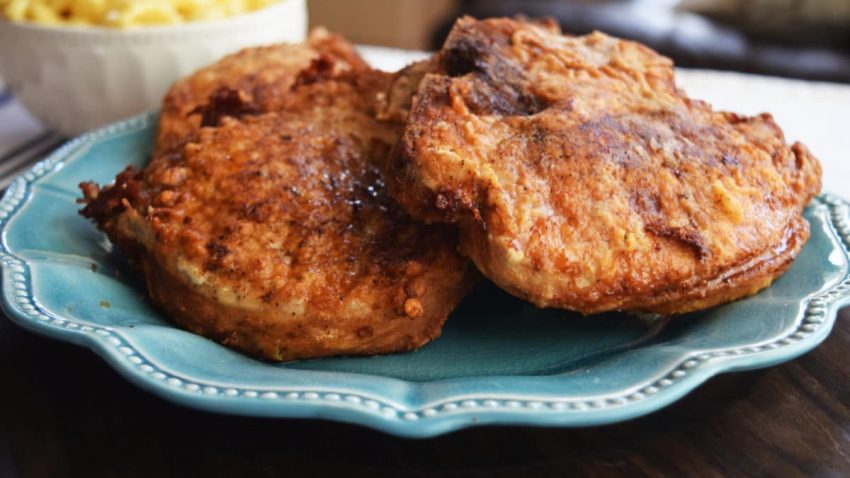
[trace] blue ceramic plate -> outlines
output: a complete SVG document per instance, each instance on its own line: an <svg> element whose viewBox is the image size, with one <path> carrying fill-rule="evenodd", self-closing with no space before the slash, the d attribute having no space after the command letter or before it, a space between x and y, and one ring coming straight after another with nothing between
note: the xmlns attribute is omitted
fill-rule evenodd
<svg viewBox="0 0 850 478"><path fill-rule="evenodd" d="M484 283L451 316L440 339L414 353L364 358L336 358L274 365L248 358L198 336L174 328L143 299L145 291L102 234L77 214L78 183L88 179L106 184L128 163L144 165L151 149L156 117L144 115L75 139L15 182L0 204L0 225L2 229L3 307L18 324L44 334L90 347L130 380L159 396L189 406L217 412L272 417L316 417L361 424L399 435L425 438L467 426L493 423L558 426L576 426L611 423L649 413L671 403L718 372L764 367L799 356L825 339L833 324L838 308L850 298L850 223L847 204L832 196L820 196L806 211L813 235L790 270L770 288L751 298L667 322L616 315L583 318L560 310L538 310Z"/></svg>

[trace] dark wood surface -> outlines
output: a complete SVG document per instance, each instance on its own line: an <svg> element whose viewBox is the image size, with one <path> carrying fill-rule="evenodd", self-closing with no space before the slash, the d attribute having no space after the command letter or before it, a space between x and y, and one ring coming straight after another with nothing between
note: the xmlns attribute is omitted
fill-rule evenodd
<svg viewBox="0 0 850 478"><path fill-rule="evenodd" d="M622 424L584 429L557 429L498 427L470 429L429 440L403 440L363 428L320 421L259 419L215 415L183 408L166 402L129 384L89 350L35 336L0 316L0 477L197 476L344 476L392 477L401 476L708 476L850 477L850 309L843 310L830 337L819 348L798 359L766 370L723 375L712 380L672 406L648 416Z"/></svg>

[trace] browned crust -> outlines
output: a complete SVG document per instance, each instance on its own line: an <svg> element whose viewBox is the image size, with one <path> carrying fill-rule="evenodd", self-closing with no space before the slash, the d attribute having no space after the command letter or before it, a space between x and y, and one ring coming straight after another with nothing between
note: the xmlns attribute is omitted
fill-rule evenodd
<svg viewBox="0 0 850 478"><path fill-rule="evenodd" d="M203 115L192 113L204 112L204 107L217 92L240 92L243 106L249 105L253 113L274 111L283 107L287 101L288 92L296 81L297 73L308 68L317 59L333 65L340 71L349 70L363 71L369 69L366 63L344 39L319 28L312 31L304 44L281 44L249 48L228 56L213 64L177 81L167 93L164 99L159 121L154 156L181 147L195 138L203 120Z"/></svg>
<svg viewBox="0 0 850 478"><path fill-rule="evenodd" d="M801 215L804 207L820 189L821 166L801 143L788 144L769 113L750 117L712 110L708 104L690 99L676 87L672 62L642 45L596 33L580 37L561 36L554 28L511 19L475 20L467 17L459 19L442 49L414 75L398 78L397 88L414 90L404 130L388 165L391 195L412 215L427 222L456 224L461 232L461 251L474 261L483 274L508 291L541 307L559 307L586 313L619 310L678 313L704 308L755 293L783 273L808 238L808 227ZM410 78L420 78L415 88L409 87Z"/></svg>
<svg viewBox="0 0 850 478"><path fill-rule="evenodd" d="M170 268L151 260L143 260L142 264L148 291L153 302L181 327L253 356L279 361L340 355L368 355L394 353L415 350L440 336L443 324L451 312L477 281L478 274L470 264L449 260L444 264L430 264L431 270L418 276L400 280L401 284L417 282L427 285L416 293L416 297L408 297L402 284L394 291L382 291L388 306L376 305L373 312L367 316L352 317L280 314L268 309L252 310L225 305L217 301L202 289L189 285L183 276ZM411 301L419 304L420 314L398 313ZM395 296L405 297L398 305L393 305Z"/></svg>
<svg viewBox="0 0 850 478"><path fill-rule="evenodd" d="M181 326L249 354L274 361L344 354L371 354L413 350L439 335L443 322L479 276L470 262L457 253L457 232L451 227L422 225L405 214L387 195L382 174L389 150L399 135L400 124L376 121L378 94L388 86L389 75L369 68L345 40L319 32L303 45L281 45L245 50L178 82L166 98L153 159L141 172L128 167L109 187L83 182L83 210L143 272L152 302Z"/></svg>
<svg viewBox="0 0 850 478"><path fill-rule="evenodd" d="M515 285L513 277L501 277L499 269L489 268L493 262L487 251L489 244L479 236L474 236L479 242L467 241L462 244L462 251L475 262L480 271L500 287L515 296L526 299L540 307L554 307L580 311L585 314L591 314L614 310L623 310L654 313L665 315L681 314L704 309L753 295L767 287L790 267L809 237L809 223L798 217L787 229L787 234L780 243L769 247L748 261L731 266L722 273L710 278L694 277L690 281L660 285L650 293L630 295L621 290L613 290L606 296L594 296L589 298L581 293L565 290L558 296L542 296L534 291Z"/></svg>

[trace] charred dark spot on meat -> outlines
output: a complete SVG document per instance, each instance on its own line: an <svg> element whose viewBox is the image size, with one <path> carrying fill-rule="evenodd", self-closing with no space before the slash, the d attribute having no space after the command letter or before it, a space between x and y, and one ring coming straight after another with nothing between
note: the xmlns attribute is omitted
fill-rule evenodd
<svg viewBox="0 0 850 478"><path fill-rule="evenodd" d="M271 204L269 200L263 200L248 204L242 205L240 209L241 216L246 219L259 223L266 222L273 212L273 204Z"/></svg>
<svg viewBox="0 0 850 478"><path fill-rule="evenodd" d="M354 75L351 69L331 56L323 54L313 60L308 67L299 72L291 88L293 91L303 86L325 82L331 80L356 81L358 75Z"/></svg>
<svg viewBox="0 0 850 478"><path fill-rule="evenodd" d="M243 91L226 87L220 87L213 92L209 97L207 103L192 110L189 114L201 114L201 127L214 127L219 126L223 117L230 117L237 119L247 115L256 115L262 112L261 108L253 102L252 97Z"/></svg>
<svg viewBox="0 0 850 478"><path fill-rule="evenodd" d="M462 38L457 40L453 41L451 45L446 47L442 53L440 58L442 67L450 77L459 77L470 73L477 74L487 74L487 63L484 52L494 49L492 45L488 45L484 42L480 40L472 38Z"/></svg>
<svg viewBox="0 0 850 478"><path fill-rule="evenodd" d="M472 85L466 92L464 98L468 106L475 114L482 115L495 114L517 116L529 116L539 112L548 107L547 102L533 93L530 89L532 85L522 70L498 51L501 45L472 37L450 40L441 57L442 67L450 77L459 77L470 74L474 79Z"/></svg>
<svg viewBox="0 0 850 478"><path fill-rule="evenodd" d="M641 217L645 224L644 230L658 237L673 240L692 250L698 259L703 260L711 256L711 251L706 245L705 240L695 228L674 227L664 223L664 211L658 196L647 192L639 191L630 196L630 208ZM660 247L656 244L656 250Z"/></svg>
<svg viewBox="0 0 850 478"><path fill-rule="evenodd" d="M207 270L213 271L221 268L223 264L223 259L231 252L223 243L216 241L211 241L206 244L207 251L209 254L209 259L206 265Z"/></svg>
<svg viewBox="0 0 850 478"><path fill-rule="evenodd" d="M492 83L479 78L474 82L474 86L468 89L464 97L467 106L475 115L531 116L547 108L545 103L536 96L528 92L507 83Z"/></svg>
<svg viewBox="0 0 850 478"><path fill-rule="evenodd" d="M334 67L335 63L332 58L323 55L314 59L307 68L301 71L296 78L292 88L294 90L301 86L312 84L327 80L334 77Z"/></svg>
<svg viewBox="0 0 850 478"><path fill-rule="evenodd" d="M682 227L672 227L664 224L654 223L648 223L644 226L646 231L658 237L674 240L692 251L699 260L704 260L711 256L711 252L706 245L704 238L695 230Z"/></svg>
<svg viewBox="0 0 850 478"><path fill-rule="evenodd" d="M624 168L635 168L643 164L646 160L630 145L631 137L637 134L630 121L625 119L607 114L603 114L578 125L574 128L568 128L558 132L569 146L570 156L595 161L605 161L612 162Z"/></svg>

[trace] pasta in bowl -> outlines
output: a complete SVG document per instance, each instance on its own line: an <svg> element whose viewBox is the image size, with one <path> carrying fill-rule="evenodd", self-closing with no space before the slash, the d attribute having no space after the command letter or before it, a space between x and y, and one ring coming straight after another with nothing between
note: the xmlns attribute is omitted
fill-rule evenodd
<svg viewBox="0 0 850 478"><path fill-rule="evenodd" d="M99 26L123 28L143 27L153 25L172 25L198 21L219 20L264 8L280 2L280 0L0 0L0 13L9 20L16 22L30 22L42 25L62 25Z"/></svg>
<svg viewBox="0 0 850 478"><path fill-rule="evenodd" d="M64 12L65 22L46 25L29 19L14 21L8 18L7 10L19 4L35 5L87 3L122 4L126 0L0 0L0 42L4 47L4 54L0 56L0 74L16 98L49 127L69 136L76 135L107 123L142 112L158 109L163 95L175 80L225 55L250 46L273 43L302 41L306 34L307 16L305 0L242 0L243 4L249 6L267 2L267 6L224 18L201 21L190 16L192 9L183 9L185 17L176 24L157 24L141 27L141 18L154 19L153 9L126 27L114 28L107 25L72 22L74 13ZM240 3L227 0L154 0L130 1L125 3L197 4ZM129 16L122 21L131 22Z"/></svg>

